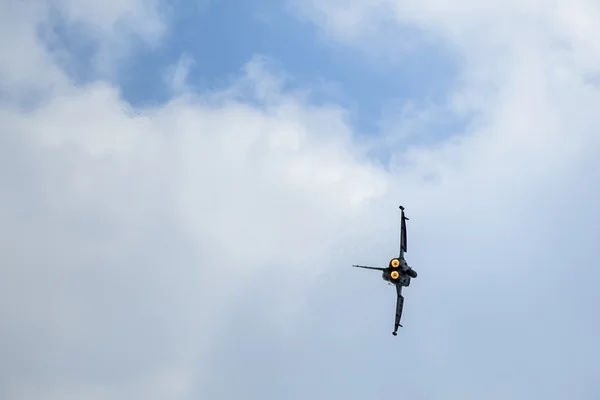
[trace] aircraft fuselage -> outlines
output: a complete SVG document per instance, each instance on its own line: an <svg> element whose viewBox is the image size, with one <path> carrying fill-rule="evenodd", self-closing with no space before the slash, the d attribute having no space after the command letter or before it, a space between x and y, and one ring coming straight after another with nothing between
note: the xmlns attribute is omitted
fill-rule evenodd
<svg viewBox="0 0 600 400"><path fill-rule="evenodd" d="M406 287L410 285L411 278L417 278L417 272L408 266L407 262L403 258L395 258L391 260L388 267L382 271L382 277L384 280L393 284L399 284Z"/></svg>

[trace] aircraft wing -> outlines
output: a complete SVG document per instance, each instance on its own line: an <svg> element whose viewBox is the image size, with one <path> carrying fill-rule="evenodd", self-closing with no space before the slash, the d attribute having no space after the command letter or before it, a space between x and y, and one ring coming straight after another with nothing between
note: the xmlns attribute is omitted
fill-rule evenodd
<svg viewBox="0 0 600 400"><path fill-rule="evenodd" d="M403 327L400 323L401 318L403 309L404 298L402 295L402 287L400 284L396 284L397 296L396 312L395 317L395 321L394 330L392 334L395 336L397 335L397 331L399 327Z"/></svg>
<svg viewBox="0 0 600 400"><path fill-rule="evenodd" d="M368 269L382 271L383 271L387 268L375 267L359 265L353 265L353 267Z"/></svg>
<svg viewBox="0 0 600 400"><path fill-rule="evenodd" d="M402 257L403 253L408 251L407 250L407 237L406 220L409 220L405 215L403 206L400 206L401 214L401 223L400 244L400 257Z"/></svg>

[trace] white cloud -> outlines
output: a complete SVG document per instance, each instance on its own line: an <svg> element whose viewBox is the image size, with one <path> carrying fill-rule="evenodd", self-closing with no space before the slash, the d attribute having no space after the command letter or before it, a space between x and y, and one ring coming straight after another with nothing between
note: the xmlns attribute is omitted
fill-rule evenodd
<svg viewBox="0 0 600 400"><path fill-rule="evenodd" d="M304 272L278 284L286 297L303 288L305 280L317 275L338 234L352 225L365 201L385 191L386 179L380 170L355 161L355 152L339 110L315 109L286 95L283 101L259 109L234 101L216 107L189 94L157 109L134 114L112 86L101 83L66 89L32 112L4 109L2 113L5 162L4 178L12 183L3 189L4 226L11 228L4 236L3 282L11 282L3 293L2 312L11 326L4 339L6 345L31 350L15 356L12 362L39 367L26 373L9 373L3 385L6 397L33 398L57 391L59 397L82 385L103 398L128 398L130 384L139 387L165 368L177 370L189 364L208 372L202 360L225 319L224 312L256 270L267 268ZM266 93L261 80L252 83L260 97ZM269 76L253 63L248 69L258 76ZM155 398L171 397L176 394L160 391ZM146 397L158 390L151 385L141 397ZM37 325L34 336L21 335ZM270 82L267 93L277 92ZM105 372L113 362L117 364L111 372Z"/></svg>
<svg viewBox="0 0 600 400"><path fill-rule="evenodd" d="M0 4L0 51L0 89L7 94L25 101L65 85L69 79L59 66L74 64L81 55L65 46L56 30L57 25L70 30L69 38L72 42L84 47L88 45L96 48L91 65L95 71L109 77L113 76L116 62L125 59L134 45L139 42L152 46L158 44L165 33L171 15L168 8L161 6L161 2L155 0L97 1L85 1L61 0L26 2L15 0L3 0ZM46 50L49 43L53 48L52 53Z"/></svg>
<svg viewBox="0 0 600 400"><path fill-rule="evenodd" d="M402 185L404 191L398 197L420 205L424 213L412 218L420 224L413 229L430 229L411 241L421 251L434 252L440 255L416 255L427 272L444 273L445 283L429 275L440 287L428 293L436 299L413 299L422 294L415 289L412 301L448 302L448 318L440 322L422 322L444 330L446 337L435 358L444 359L453 372L446 382L423 367L423 373L441 389L431 391L431 398L454 395L461 398L487 398L492 391L514 398L539 397L548 387L548 398L567 394L581 399L593 392L590 371L598 372L593 360L599 347L589 339L588 332L598 332L597 322L587 320L591 299L580 294L590 290L584 280L596 278L592 239L599 236L592 204L600 193L597 181L600 115L600 91L589 82L600 70L597 43L591 39L600 32L589 23L599 11L594 2L499 2L333 1L295 2L325 30L348 45L363 46L373 27L393 19L399 28L414 27L434 36L457 54L462 69L449 104L439 104L460 116L475 114L465 132L419 150L411 149L395 158L404 167L393 177L389 186ZM578 344L554 354L550 342L576 337ZM444 313L432 305L428 311L416 310L420 322ZM437 333L426 339L410 338L425 343L415 348L429 348ZM456 215L442 218L436 225L432 217L449 212L452 206ZM402 129L402 121L393 120L388 129L394 133ZM466 314L476 315L479 321L467 326L463 321ZM568 365L579 370L562 376L558 371ZM446 228L451 220L459 227L454 232ZM533 369L544 370L544 376L532 376ZM511 321L507 328L491 319ZM576 361L573 353L588 354ZM455 375L458 368L466 374L462 378ZM577 385L577 395L566 390ZM455 354L443 346L459 349ZM491 372L476 370L483 365ZM376 49L381 52L392 51L388 48ZM513 372L508 367L512 356ZM393 39L403 42L400 34ZM423 278L418 285L428 285ZM358 18L347 19L348 13ZM519 377L528 376L529 383Z"/></svg>
<svg viewBox="0 0 600 400"><path fill-rule="evenodd" d="M51 58L38 39L36 28L45 15L46 9L42 3L36 2L23 2L7 0L0 2L0 100L6 96L14 96L18 93L28 93L39 90L40 86L44 88L62 83L64 76L58 67L53 63Z"/></svg>
<svg viewBox="0 0 600 400"><path fill-rule="evenodd" d="M115 0L83 2L75 0L55 0L50 4L55 7L70 28L74 29L76 33L71 36L79 36L79 40L87 40L97 46L97 50L94 55L92 66L97 72L109 77L114 76L117 62L126 60L135 44L142 43L147 46L157 46L165 33L171 14L166 2L158 0L131 0L119 1Z"/></svg>
<svg viewBox="0 0 600 400"><path fill-rule="evenodd" d="M96 30L99 38L116 36L127 32L136 34L148 40L156 40L165 32L164 17L159 14L163 10L159 0L133 0L117 1L113 0L103 1L82 2L73 0L54 0L50 4L56 7L67 20L83 24L87 29Z"/></svg>
<svg viewBox="0 0 600 400"><path fill-rule="evenodd" d="M312 107L302 94L282 91L283 74L272 72L261 58L249 62L242 77L224 92L198 96L188 91L155 109L135 110L120 97L119 89L101 81L76 88L32 34L46 11L10 5L22 19L7 28L24 52L0 58L1 84L20 92L23 83L35 89L53 88L41 104L24 110L9 96L0 109L1 219L0 340L0 397L12 399L65 398L195 398L214 377L212 363L216 344L237 342L245 327L237 326L240 304L258 305L252 317L274 319L264 326L264 337L284 336L290 343L302 336L299 305L316 301L322 336L318 364L330 365L328 340L343 350L390 352L388 340L357 342L391 326L393 293L375 276L348 270L353 262L382 263L396 247L396 205L404 202L410 215L409 260L421 274L407 292L404 339L393 342L404 349L381 372L397 379L396 359L403 359L414 390L429 397L486 398L491 390L512 398L533 398L534 388L550 387L555 399L584 392L597 370L588 359L599 354L595 342L598 324L581 316L592 309L597 296L590 288L594 278L596 223L599 92L582 78L597 71L591 25L571 22L597 11L575 2L566 12L545 11L534 3L507 4L500 14L491 4L447 8L441 3L385 3L398 11L400 24L407 21L448 36L466 58L462 85L447 108L454 112L475 111L477 116L463 134L429 147L396 151L389 171L364 156L368 143L357 143L340 107ZM57 3L67 15L90 26L100 26L104 38L116 23L134 14L130 27L155 39L161 30L152 4L122 2L117 5ZM370 2L315 2L347 37L359 37ZM526 27L531 37L506 29L506 21L517 16L515 27ZM359 382L350 376L341 389L348 399ZM557 36L570 46L550 47ZM348 12L339 18L335 13L341 4ZM323 291L313 288L313 282L327 283ZM319 365L301 369L307 375ZM367 327L366 317L378 327Z"/></svg>
<svg viewBox="0 0 600 400"><path fill-rule="evenodd" d="M551 168L565 160L578 159L578 152L596 144L598 119L595 110L600 99L597 89L586 83L586 76L596 74L600 68L600 59L589 38L595 34L584 16L594 16L599 9L591 2L496 2L476 3L465 1L456 3L403 1L368 2L357 0L298 2L322 26L345 37L361 36L364 26L377 25L383 16L368 12L383 6L392 11L397 25L412 24L426 31L434 32L464 59L458 87L448 104L442 105L457 113L476 112L476 118L468 136L459 138L459 146L449 145L448 152L465 151L461 158L466 171L473 170L469 162L490 164L482 171L513 176L518 171L524 180L543 172L543 168ZM338 17L347 14L350 10L359 17L351 24L336 24ZM512 165L505 165L499 171L496 167L509 154ZM585 35L581 34L583 29L588 29ZM445 162L438 169L445 169Z"/></svg>

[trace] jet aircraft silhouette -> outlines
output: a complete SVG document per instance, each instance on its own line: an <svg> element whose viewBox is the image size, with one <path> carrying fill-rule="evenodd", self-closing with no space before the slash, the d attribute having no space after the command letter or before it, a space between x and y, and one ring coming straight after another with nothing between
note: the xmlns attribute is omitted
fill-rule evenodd
<svg viewBox="0 0 600 400"><path fill-rule="evenodd" d="M417 278L417 272L410 267L406 261L404 255L407 251L407 240L406 221L409 220L405 215L403 206L399 206L401 213L400 251L399 256L390 260L387 268L358 265L352 265L354 267L382 271L382 278L396 287L397 297L394 331L391 333L396 337L398 328L403 326L400 323L403 309L404 299L402 295L402 288L410 285L411 278Z"/></svg>

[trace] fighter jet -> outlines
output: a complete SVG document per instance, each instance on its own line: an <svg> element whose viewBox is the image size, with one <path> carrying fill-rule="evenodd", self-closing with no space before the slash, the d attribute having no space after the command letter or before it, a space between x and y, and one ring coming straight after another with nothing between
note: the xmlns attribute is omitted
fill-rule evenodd
<svg viewBox="0 0 600 400"><path fill-rule="evenodd" d="M397 293L397 299L395 321L394 330L391 335L397 336L398 327L402 327L400 320L402 315L404 299L402 295L402 287L410 285L411 278L417 278L417 272L411 268L405 260L404 255L407 251L407 243L406 220L410 220L405 215L403 206L399 206L401 213L400 249L399 256L390 260L387 268L358 265L352 265L355 267L382 271L382 278L390 284L395 285Z"/></svg>

